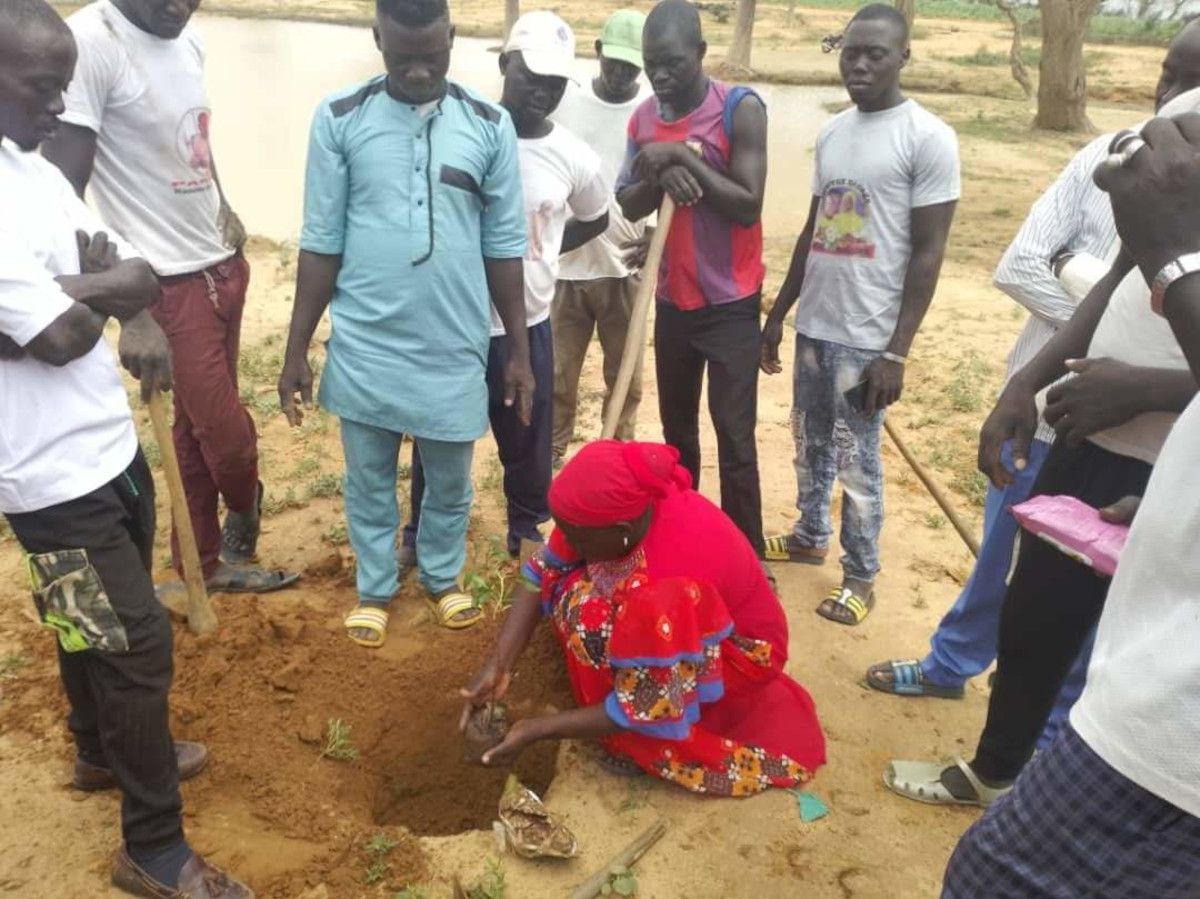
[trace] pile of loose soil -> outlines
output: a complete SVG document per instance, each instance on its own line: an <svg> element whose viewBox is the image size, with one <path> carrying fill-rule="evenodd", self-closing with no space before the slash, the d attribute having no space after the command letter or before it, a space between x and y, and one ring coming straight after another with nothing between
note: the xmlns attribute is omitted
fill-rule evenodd
<svg viewBox="0 0 1200 899"><path fill-rule="evenodd" d="M310 593L309 604L251 599L224 608L219 632L199 639L184 631L178 637L173 713L178 719L177 733L207 743L214 753L214 775L197 781L188 798L209 804L225 795L249 801L256 816L286 835L309 840L328 839L337 818L348 812L365 823L404 826L417 835L444 835L491 826L507 772L466 762L458 726L462 703L458 693L485 658L499 625L491 620L465 632L447 632L428 623L416 625L422 644L406 658L396 661L357 647L345 638L339 615L329 613L353 602L353 592L340 597ZM530 645L508 702L515 716L539 714L546 705L565 706L571 699L559 653L547 628ZM543 743L522 754L515 771L529 788L543 793L554 777L556 745ZM321 757L331 720L349 725L349 743L358 756L352 762ZM392 625L418 605L401 598Z"/></svg>
<svg viewBox="0 0 1200 899"><path fill-rule="evenodd" d="M463 703L458 692L485 660L501 623L490 616L471 630L451 632L419 619L421 603L406 594L393 605L392 639L403 648L374 652L354 645L345 636L340 617L354 602L354 589L333 578L308 578L303 589L266 597L218 597L219 630L199 638L177 625L171 725L176 738L205 742L214 758L205 774L183 785L185 813L227 814L254 822L270 834L322 847L309 863L266 885L266 896L295 897L316 882L337 890L337 875L361 876L362 843L383 831L402 844L392 855L394 883L420 882L426 863L415 836L444 835L491 827L508 772L469 762L458 726ZM513 720L573 703L560 653L549 628L540 628L524 656L506 703ZM23 694L8 721L34 733L61 721L67 707L58 687L51 638L29 641L39 676L23 680ZM533 745L521 755L514 770L523 783L542 795L554 777L557 743ZM348 724L352 761L323 757L330 720Z"/></svg>

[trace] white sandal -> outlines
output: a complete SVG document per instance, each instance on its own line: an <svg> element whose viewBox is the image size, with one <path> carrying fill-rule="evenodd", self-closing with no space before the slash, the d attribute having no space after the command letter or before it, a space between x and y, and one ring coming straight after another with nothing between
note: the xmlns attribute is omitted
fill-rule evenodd
<svg viewBox="0 0 1200 899"><path fill-rule="evenodd" d="M908 799L932 805L951 806L968 806L986 808L997 799L1012 791L1012 786L997 788L990 787L983 783L968 764L961 758L954 758L953 763L963 774L975 792L975 798L965 799L954 796L942 783L942 773L950 764L945 762L940 763L909 761L892 761L884 773L883 780L886 787L893 792Z"/></svg>

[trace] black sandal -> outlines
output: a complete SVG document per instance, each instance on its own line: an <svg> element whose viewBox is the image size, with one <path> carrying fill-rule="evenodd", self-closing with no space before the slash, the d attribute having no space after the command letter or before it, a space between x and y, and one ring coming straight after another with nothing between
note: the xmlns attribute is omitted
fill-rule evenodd
<svg viewBox="0 0 1200 899"><path fill-rule="evenodd" d="M231 511L227 512L222 532L222 548L220 554L220 560L228 565L244 565L253 561L257 554L257 542L261 532L261 518L263 501L265 492L262 482L258 481L255 513L245 514Z"/></svg>

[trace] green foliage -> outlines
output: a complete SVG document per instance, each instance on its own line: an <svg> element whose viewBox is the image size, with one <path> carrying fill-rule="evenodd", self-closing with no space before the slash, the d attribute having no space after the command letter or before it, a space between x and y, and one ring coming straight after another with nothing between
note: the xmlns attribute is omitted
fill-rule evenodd
<svg viewBox="0 0 1200 899"><path fill-rule="evenodd" d="M342 522L331 526L321 535L324 540L334 546L342 546L348 544L348 533L346 525Z"/></svg>
<svg viewBox="0 0 1200 899"><path fill-rule="evenodd" d="M987 477L976 468L973 462L969 462L960 469L951 482L951 487L968 499L975 508L982 508L986 500L988 481Z"/></svg>
<svg viewBox="0 0 1200 899"><path fill-rule="evenodd" d="M368 855L369 862L366 872L366 884L373 885L382 882L386 877L390 868L387 857L399 843L391 838L385 833L381 832L374 835L371 840L366 843L364 847Z"/></svg>
<svg viewBox="0 0 1200 899"><path fill-rule="evenodd" d="M479 880L466 890L467 899L504 899L507 892L507 885L502 861L498 858L492 857L487 860L485 871Z"/></svg>
<svg viewBox="0 0 1200 899"><path fill-rule="evenodd" d="M269 492L263 497L262 516L271 517L293 508L304 508L306 503L298 498L294 486L289 486L282 498Z"/></svg>
<svg viewBox="0 0 1200 899"><path fill-rule="evenodd" d="M341 477L335 474L327 473L319 476L309 483L306 492L307 499L324 498L340 495L343 489Z"/></svg>
<svg viewBox="0 0 1200 899"><path fill-rule="evenodd" d="M352 762L357 759L358 751L351 741L351 726L340 719L332 718L327 721L325 736L326 743L319 758L329 758L337 761Z"/></svg>
<svg viewBox="0 0 1200 899"><path fill-rule="evenodd" d="M473 600L475 607L494 606L497 610L507 607L519 574L517 562L509 557L499 538L491 537L481 550L477 544L475 550L475 563L464 579L464 587Z"/></svg>
<svg viewBox="0 0 1200 899"><path fill-rule="evenodd" d="M633 897L637 895L638 889L638 883L635 875L630 869L620 866L614 866L610 871L609 881L601 888L601 896Z"/></svg>

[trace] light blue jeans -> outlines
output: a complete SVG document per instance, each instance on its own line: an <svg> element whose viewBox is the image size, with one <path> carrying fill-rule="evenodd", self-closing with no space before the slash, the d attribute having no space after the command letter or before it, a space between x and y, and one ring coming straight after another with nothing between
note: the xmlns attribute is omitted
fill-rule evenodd
<svg viewBox="0 0 1200 899"><path fill-rule="evenodd" d="M386 604L399 590L396 544L400 518L397 496L398 456L404 435L342 418L341 431L346 465L344 496L349 538L357 557L357 588L361 603ZM424 469L425 492L416 543L421 584L433 594L453 588L465 564L468 521L473 494L471 471L474 442L447 442L416 438Z"/></svg>
<svg viewBox="0 0 1200 899"><path fill-rule="evenodd" d="M931 640L931 651L921 662L924 677L938 686L961 686L987 669L996 659L999 622L1020 525L1008 510L1030 498L1037 478L1051 445L1035 439L1031 444L1028 463L1023 472L1012 469L1011 445L1005 445L1002 456L1005 466L1014 471L1014 481L1002 491L989 485L985 508L983 539L975 566L953 607L945 614ZM1066 722L1069 711L1083 690L1094 632L1089 637L1061 689L1055 706L1038 743L1039 749L1047 747Z"/></svg>
<svg viewBox="0 0 1200 899"><path fill-rule="evenodd" d="M835 480L842 483L841 564L846 577L871 583L880 569L878 543L884 515L883 478L880 451L883 412L868 418L851 407L843 394L861 382L867 367L879 354L796 334L792 420L798 488L797 508L800 512L793 533L799 545L827 550L832 533L830 511Z"/></svg>

